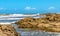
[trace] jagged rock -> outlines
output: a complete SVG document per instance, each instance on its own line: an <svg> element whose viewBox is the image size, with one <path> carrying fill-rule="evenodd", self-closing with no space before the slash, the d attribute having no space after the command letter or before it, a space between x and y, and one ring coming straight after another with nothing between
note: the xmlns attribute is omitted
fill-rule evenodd
<svg viewBox="0 0 60 36"><path fill-rule="evenodd" d="M15 28L10 25L0 25L0 36L20 36L19 33L17 33L15 29L13 29Z"/></svg>
<svg viewBox="0 0 60 36"><path fill-rule="evenodd" d="M60 14L45 14L45 17L41 18L34 18L28 17L16 22L17 25L18 23L19 27L20 28L36 28L40 30L52 32L60 32Z"/></svg>
<svg viewBox="0 0 60 36"><path fill-rule="evenodd" d="M46 19L50 20L51 21L60 21L60 14L48 14L47 16L46 14Z"/></svg>
<svg viewBox="0 0 60 36"><path fill-rule="evenodd" d="M37 24L35 20L37 19L27 17L27 18L22 19L22 20L15 23L15 24L19 24L20 27L27 28L31 28L36 26Z"/></svg>

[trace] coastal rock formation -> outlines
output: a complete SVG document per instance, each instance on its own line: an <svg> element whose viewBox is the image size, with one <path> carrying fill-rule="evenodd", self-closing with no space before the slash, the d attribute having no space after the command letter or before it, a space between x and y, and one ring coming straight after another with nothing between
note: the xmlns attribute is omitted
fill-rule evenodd
<svg viewBox="0 0 60 36"><path fill-rule="evenodd" d="M27 17L15 23L16 24L18 24L20 28L29 28L36 27L36 26L38 23L37 24L36 19L29 17Z"/></svg>
<svg viewBox="0 0 60 36"><path fill-rule="evenodd" d="M45 31L49 32L47 31L52 32L60 32L60 14L45 14L45 17L41 18L36 18L28 17L16 22L15 24L18 24L18 27L21 28L38 28L36 29Z"/></svg>
<svg viewBox="0 0 60 36"><path fill-rule="evenodd" d="M0 25L0 36L20 36L19 33L17 33L15 29L10 25Z"/></svg>

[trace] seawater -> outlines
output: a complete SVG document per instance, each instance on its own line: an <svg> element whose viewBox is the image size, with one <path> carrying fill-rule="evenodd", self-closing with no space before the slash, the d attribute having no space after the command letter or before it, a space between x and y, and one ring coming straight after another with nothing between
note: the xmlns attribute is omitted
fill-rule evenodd
<svg viewBox="0 0 60 36"><path fill-rule="evenodd" d="M22 35L20 36L60 36L60 34L59 34L55 33L57 34L51 33L49 33L36 30L37 31L27 30L18 28L16 24L11 24L16 30L18 32ZM8 22L12 22L17 21L22 19L14 19L10 20L9 18L20 18L24 18L24 16L20 17L22 16L17 17L17 16L13 17L8 17L8 18L6 17L0 19L0 22L4 22L2 23L6 22L4 23ZM32 16L35 17L40 17L38 16ZM6 19L5 20L5 18L6 18ZM1 19L2 19L2 20L1 21Z"/></svg>
<svg viewBox="0 0 60 36"><path fill-rule="evenodd" d="M16 24L12 24L13 27L16 29L17 32L21 33L21 36L37 36L38 34L37 34L38 32L35 31L35 32L32 32L32 31L26 31L26 30L19 29ZM4 18L1 18L2 20L0 20L0 22L3 22L4 23L5 22L6 23L6 22L14 22L14 21L17 21L22 19L14 19L14 18L24 18L24 16L20 16L18 17L18 16L15 16L15 17L4 17ZM11 21L9 18L13 18ZM37 17L37 16L33 16L33 17ZM9 19L9 20L8 19ZM36 32L36 33L35 32Z"/></svg>

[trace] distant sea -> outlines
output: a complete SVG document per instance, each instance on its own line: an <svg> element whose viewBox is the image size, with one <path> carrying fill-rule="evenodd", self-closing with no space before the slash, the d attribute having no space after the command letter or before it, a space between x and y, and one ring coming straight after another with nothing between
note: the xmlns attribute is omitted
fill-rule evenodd
<svg viewBox="0 0 60 36"><path fill-rule="evenodd" d="M60 13L60 12L56 11L47 11L35 10L15 10L17 11L13 10L0 10L0 14L35 14L40 13L38 14L50 13Z"/></svg>

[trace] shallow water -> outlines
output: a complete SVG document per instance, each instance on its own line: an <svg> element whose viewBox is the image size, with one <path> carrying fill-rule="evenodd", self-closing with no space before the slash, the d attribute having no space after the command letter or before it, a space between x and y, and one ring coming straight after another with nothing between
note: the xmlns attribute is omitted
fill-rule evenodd
<svg viewBox="0 0 60 36"><path fill-rule="evenodd" d="M26 30L17 28L17 26L18 25L14 24L13 25L16 30L16 31L21 33L21 36L40 36L39 32L37 31Z"/></svg>
<svg viewBox="0 0 60 36"><path fill-rule="evenodd" d="M16 28L16 31L21 33L21 36L60 36L60 33L57 33L45 32L37 30L31 31L33 30L29 30L21 29L17 28L17 25L15 24L11 25L14 26L15 30Z"/></svg>

